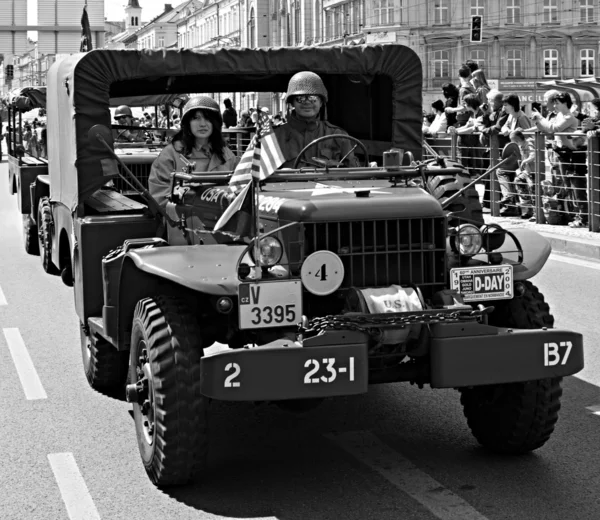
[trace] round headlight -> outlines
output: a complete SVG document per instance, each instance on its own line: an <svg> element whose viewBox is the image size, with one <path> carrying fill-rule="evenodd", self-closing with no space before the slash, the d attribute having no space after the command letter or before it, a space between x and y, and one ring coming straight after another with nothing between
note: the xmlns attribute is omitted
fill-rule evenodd
<svg viewBox="0 0 600 520"><path fill-rule="evenodd" d="M456 234L453 241L454 249L457 252L461 255L469 256L473 256L480 252L482 245L482 236L480 230L475 225L469 224L461 224L456 230Z"/></svg>
<svg viewBox="0 0 600 520"><path fill-rule="evenodd" d="M270 267L276 265L281 259L283 252L283 248L281 243L277 238L270 236L260 239L259 244L259 258L253 260L257 261L258 265L265 267ZM254 248L251 248L252 255L254 256Z"/></svg>

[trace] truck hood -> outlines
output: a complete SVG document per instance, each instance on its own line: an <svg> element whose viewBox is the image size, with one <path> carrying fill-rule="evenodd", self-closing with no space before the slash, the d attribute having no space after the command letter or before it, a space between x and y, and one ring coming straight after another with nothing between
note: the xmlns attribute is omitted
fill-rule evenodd
<svg viewBox="0 0 600 520"><path fill-rule="evenodd" d="M333 220L338 221L350 221L372 219L441 217L445 214L438 201L424 190L418 187L392 186L388 181L353 181L280 183L266 184L259 195L259 210L262 216L274 218L284 221L320 222ZM234 198L226 185L196 190L193 201L186 197L186 203L198 207L225 209Z"/></svg>

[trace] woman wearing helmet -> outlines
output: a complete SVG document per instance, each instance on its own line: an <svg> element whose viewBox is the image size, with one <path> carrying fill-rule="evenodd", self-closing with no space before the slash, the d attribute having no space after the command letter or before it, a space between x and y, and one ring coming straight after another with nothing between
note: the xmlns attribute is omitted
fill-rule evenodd
<svg viewBox="0 0 600 520"><path fill-rule="evenodd" d="M196 164L195 171L200 172L233 171L239 160L227 146L221 133L222 119L218 103L209 97L200 95L191 98L184 107L181 122L181 130L173 137L173 141L165 147L153 163L149 178L149 191L162 207L166 208L167 203L170 193L171 173L177 171L181 171L185 166L181 156Z"/></svg>
<svg viewBox="0 0 600 520"><path fill-rule="evenodd" d="M346 131L328 122L325 118L325 105L328 99L328 93L320 77L314 73L307 70L296 74L290 79L286 95L286 102L288 106L288 115L286 123L276 127L274 131L285 159L282 167L291 167L301 150L312 141L320 137L331 135L349 135ZM322 158L338 162L350 151L353 145L350 141L343 139L331 139L318 144L307 150L307 156ZM354 166L358 163L351 152L343 163L347 166Z"/></svg>

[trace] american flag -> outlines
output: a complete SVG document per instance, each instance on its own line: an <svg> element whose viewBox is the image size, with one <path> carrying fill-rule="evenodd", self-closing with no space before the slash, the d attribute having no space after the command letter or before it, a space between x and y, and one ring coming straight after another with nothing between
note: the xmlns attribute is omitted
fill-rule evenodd
<svg viewBox="0 0 600 520"><path fill-rule="evenodd" d="M270 121L266 112L260 111L257 123L257 131L252 141L243 155L230 180L230 187L235 194L241 190L219 219L215 226L213 231L227 234L238 239L253 238L257 232L254 220L255 210L255 195L253 179L264 180L274 172L285 160L278 143L272 131Z"/></svg>
<svg viewBox="0 0 600 520"><path fill-rule="evenodd" d="M285 162L285 158L280 148L278 141L272 131L272 126L267 113L260 110L257 125L257 131L247 149L244 153L230 180L230 186L232 191L236 192L254 178L259 180L263 180L270 176L280 166Z"/></svg>

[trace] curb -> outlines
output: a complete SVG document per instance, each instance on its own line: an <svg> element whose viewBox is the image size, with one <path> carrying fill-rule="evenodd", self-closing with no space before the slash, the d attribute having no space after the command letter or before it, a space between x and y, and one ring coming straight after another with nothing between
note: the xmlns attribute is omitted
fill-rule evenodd
<svg viewBox="0 0 600 520"><path fill-rule="evenodd" d="M600 236L598 242L580 238L565 236L549 233L542 232L538 231L538 233L548 239L552 247L552 251L556 253L573 255L600 261Z"/></svg>
<svg viewBox="0 0 600 520"><path fill-rule="evenodd" d="M556 226L557 231L553 230L552 226L536 224L525 222L514 221L510 218L492 217L488 214L484 214L485 221L496 223L507 229L529 229L535 231L545 238L550 242L553 252L561 254L571 255L593 260L600 261L600 233L591 233L585 229L577 230L572 230L568 233L562 232L562 226Z"/></svg>

